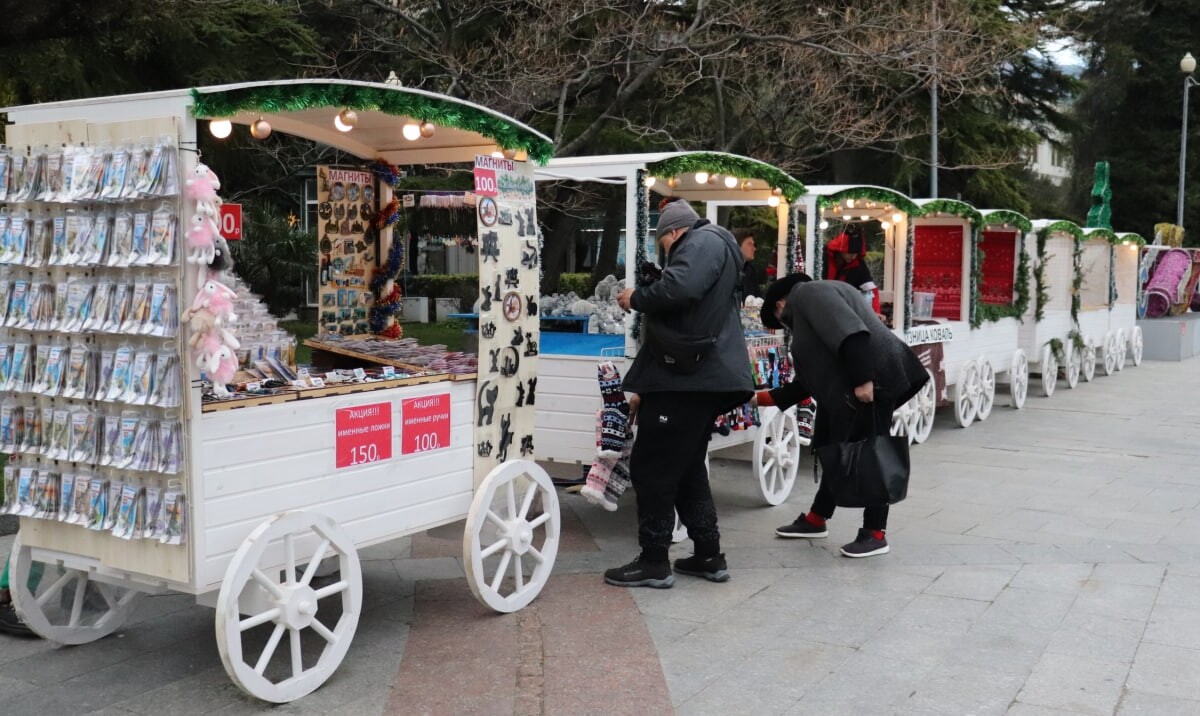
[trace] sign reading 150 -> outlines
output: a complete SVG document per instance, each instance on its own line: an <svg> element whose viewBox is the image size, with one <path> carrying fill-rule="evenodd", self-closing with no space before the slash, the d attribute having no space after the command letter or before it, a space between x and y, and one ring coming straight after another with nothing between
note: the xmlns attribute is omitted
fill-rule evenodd
<svg viewBox="0 0 1200 716"><path fill-rule="evenodd" d="M379 461L379 450L376 444L354 446L351 448L349 465L353 466L375 462Z"/></svg>

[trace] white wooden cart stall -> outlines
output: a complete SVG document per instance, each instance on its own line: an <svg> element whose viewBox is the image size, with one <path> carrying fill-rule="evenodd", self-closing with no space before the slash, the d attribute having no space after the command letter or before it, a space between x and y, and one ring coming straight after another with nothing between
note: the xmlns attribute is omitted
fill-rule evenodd
<svg viewBox="0 0 1200 716"><path fill-rule="evenodd" d="M1141 341L1140 331L1135 325L1134 295L1130 295L1125 304L1118 304L1118 274L1123 270L1128 272L1131 268L1128 261L1118 265L1117 253L1128 254L1127 244L1109 229L1085 227L1078 247L1080 280L1076 307L1078 336L1083 345L1081 377L1086 381L1092 380L1099 359L1105 375L1110 375L1124 368L1130 344L1138 345ZM1072 349L1078 349L1076 336L1072 335ZM1136 260L1133 269L1132 279L1136 281ZM1074 371L1072 367L1067 376L1069 382ZM1136 359L1140 363L1140 349Z"/></svg>
<svg viewBox="0 0 1200 716"><path fill-rule="evenodd" d="M1070 336L1074 329L1071 312L1072 288L1075 278L1074 248L1083 236L1083 230L1071 221L1034 220L1030 244L1026 249L1033 257L1033 299L1019 331L1021 348L1029 358L1032 373L1039 375L1043 393L1047 398L1053 395L1061 373L1069 388L1076 385L1082 372L1083 362L1082 353Z"/></svg>
<svg viewBox="0 0 1200 716"><path fill-rule="evenodd" d="M559 515L556 493L544 472L530 460L493 458L480 473L475 376L428 376L369 384L352 396L334 389L311 399L301 391L286 402L207 412L195 367L184 370L181 415L184 447L181 471L171 478L185 495L183 545L131 540L57 521L24 518L11 556L15 608L38 635L63 644L83 644L111 634L126 621L142 593L172 591L195 595L198 603L216 607L216 638L227 673L242 690L265 701L287 702L315 690L333 674L349 649L360 615L363 594L358 549L467 518L463 554L470 588L482 602L499 611L519 610L537 596L553 565L558 545ZM180 147L180 172L188 177L196 163L197 107L202 99L237 106L237 112L201 117L252 126L258 136L266 127L336 147L357 158L394 164L472 162L476 156L520 152L544 158L551 152L549 139L507 117L460 100L397 86L358 82L309 80L233 85L7 108L9 144L115 143L165 135ZM396 458L343 469L335 469L335 430L340 410L377 406ZM400 449L406 401L449 396L449 445L440 450L405 455ZM177 261L169 271L179 296L191 298L196 289L196 271ZM186 330L165 344L189 367ZM323 560L333 560L336 574L321 587L313 578ZM184 228L192 218L188 203L176 197L172 206ZM98 615L84 607L99 599Z"/></svg>
<svg viewBox="0 0 1200 716"><path fill-rule="evenodd" d="M599 182L626 186L624 261L626 286L634 286L637 263L655 249L649 226L649 192L705 203L705 217L716 224L720 206L761 206L774 208L779 228L778 252L781 256L786 246L789 223L789 203L803 188L797 181L773 166L748 158L723 153L669 152L643 154L554 158L534 173L539 181ZM586 355L555 354L553 345L545 342L540 361L540 393L537 413L536 438L538 459L587 466L595 460L595 415L602 403L597 389L596 374L598 360L610 360L624 373L638 350L634 317L629 317L614 349L598 349ZM754 446L754 468L764 499L772 506L786 501L798 471L801 443L794 412L760 407L762 427L731 432L728 436L713 434L709 454L748 443ZM785 351L782 335L755 339L759 343L772 341Z"/></svg>
<svg viewBox="0 0 1200 716"><path fill-rule="evenodd" d="M1137 325L1138 314L1139 256L1142 247L1147 244L1143 236L1133 232L1116 232L1113 250L1115 295L1110 316L1113 325L1125 331L1128 338L1128 355L1134 366L1140 366L1143 359L1144 339L1141 327Z"/></svg>

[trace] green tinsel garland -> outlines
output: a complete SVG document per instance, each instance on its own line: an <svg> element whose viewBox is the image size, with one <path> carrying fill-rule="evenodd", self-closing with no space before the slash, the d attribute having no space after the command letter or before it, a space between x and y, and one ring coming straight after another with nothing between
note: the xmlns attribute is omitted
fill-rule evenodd
<svg viewBox="0 0 1200 716"><path fill-rule="evenodd" d="M982 322L980 310L982 302L980 288L982 280L982 264L985 258L985 253L980 245L981 234L977 223L972 225L971 236L971 266L970 287L969 324L972 329L979 328Z"/></svg>
<svg viewBox="0 0 1200 716"><path fill-rule="evenodd" d="M798 251L799 245L799 222L800 212L793 209L789 214L789 218L787 230L787 269L776 278L782 278L789 273L804 272L806 263L803 249Z"/></svg>
<svg viewBox="0 0 1200 716"><path fill-rule="evenodd" d="M1113 244L1127 242L1141 246L1147 246L1147 241L1140 234L1129 232L1128 233L1114 234Z"/></svg>
<svg viewBox="0 0 1200 716"><path fill-rule="evenodd" d="M872 187L852 187L831 195L820 197L818 201L820 207L826 209L834 207L846 199L865 200L892 205L910 216L921 216L922 210L908 198L892 190Z"/></svg>
<svg viewBox="0 0 1200 716"><path fill-rule="evenodd" d="M1081 291L1084 278L1082 266L1083 245L1080 238L1076 237L1073 243L1072 259L1073 263L1073 277L1071 291L1071 307L1070 311L1072 324L1078 329L1079 321L1079 312L1081 308Z"/></svg>
<svg viewBox="0 0 1200 716"><path fill-rule="evenodd" d="M652 177L667 178L681 174L700 172L729 175L742 179L756 179L766 182L773 188L780 188L786 201L792 204L805 190L804 185L784 172L768 164L755 160L731 155L703 152L696 152L662 160L648 165L647 170Z"/></svg>
<svg viewBox="0 0 1200 716"><path fill-rule="evenodd" d="M1108 275L1109 279L1108 294L1108 307L1111 312L1116 302L1117 296L1116 279L1115 275L1116 269L1116 260L1115 245L1109 245L1109 268Z"/></svg>
<svg viewBox="0 0 1200 716"><path fill-rule="evenodd" d="M1041 229L1039 233L1043 233L1048 237L1051 233L1060 232L1067 233L1077 239L1083 239L1083 231L1078 225L1073 222L1064 220L1060 220L1051 223Z"/></svg>
<svg viewBox="0 0 1200 716"><path fill-rule="evenodd" d="M920 205L920 216L930 216L937 213L947 214L968 220L977 226L983 222L983 217L975 208L963 202L951 199L938 199Z"/></svg>
<svg viewBox="0 0 1200 716"><path fill-rule="evenodd" d="M646 170L638 169L636 175L636 189L635 196L637 207L635 245L635 265L633 269L634 281L637 288L642 286L640 266L646 261L645 244L649 234L649 192L645 182L647 174ZM640 341L642 317L640 313L635 312L631 331L631 335L635 341Z"/></svg>
<svg viewBox="0 0 1200 716"><path fill-rule="evenodd" d="M983 226L988 227L1002 225L1010 225L1025 233L1032 231L1032 223L1029 219L1018 213L1007 210L995 210L983 216L982 220Z"/></svg>
<svg viewBox="0 0 1200 716"><path fill-rule="evenodd" d="M1119 240L1114 232L1106 228L1083 228L1083 240L1102 239L1107 240L1110 244L1119 242Z"/></svg>
<svg viewBox="0 0 1200 716"><path fill-rule="evenodd" d="M542 136L518 126L512 121L478 108L462 104L454 100L395 89L342 84L313 83L305 84L267 85L215 92L190 91L193 99L192 113L196 118L209 119L233 116L242 111L269 113L295 112L324 107L376 111L391 115L410 117L417 121L475 132L495 142L504 149L525 150L531 159L543 165L555 154L553 144Z"/></svg>
<svg viewBox="0 0 1200 716"><path fill-rule="evenodd" d="M1045 267L1047 259L1046 252L1046 241L1049 234L1048 230L1037 231L1036 239L1037 251L1037 262L1034 268L1034 274L1036 290L1035 315L1035 323L1043 320L1045 308L1049 300L1045 282Z"/></svg>
<svg viewBox="0 0 1200 716"><path fill-rule="evenodd" d="M915 242L915 228L913 222L908 222L906 241L906 264L904 308L905 313L904 322L904 331L909 330L912 326L913 298L913 261Z"/></svg>

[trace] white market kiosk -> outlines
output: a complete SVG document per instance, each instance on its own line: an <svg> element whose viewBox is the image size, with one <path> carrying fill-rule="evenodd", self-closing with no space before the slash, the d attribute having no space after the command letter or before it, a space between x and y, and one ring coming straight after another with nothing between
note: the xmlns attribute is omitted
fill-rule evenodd
<svg viewBox="0 0 1200 716"><path fill-rule="evenodd" d="M1074 388L1083 370L1082 352L1072 339L1074 328L1071 308L1075 275L1075 252L1084 231L1070 220L1033 220L1033 298L1030 302L1030 309L1019 331L1020 346L1029 358L1032 372L1039 374L1043 393L1046 397L1053 396L1061 370L1068 387Z"/></svg>
<svg viewBox="0 0 1200 716"><path fill-rule="evenodd" d="M622 184L626 187L625 236L624 260L626 285L634 286L636 266L652 245L649 223L650 192L705 204L705 217L716 224L720 207L745 206L774 208L778 222L777 260L782 267L790 230L796 229L789 219L789 202L804 189L800 183L772 165L741 156L712 152L666 152L642 154L554 158L534 172L539 182L566 181ZM542 460L587 465L595 461L595 415L602 405L596 381L597 361L612 360L623 373L639 350L634 317L627 319L623 339L614 335L616 346L586 355L554 354L552 346L544 349L540 361L540 392L536 427L537 457ZM794 412L760 408L762 427L730 432L729 436L713 435L709 453L748 443L754 443L754 467L764 497L771 506L781 504L791 492L799 465L800 443ZM787 351L781 335L749 339L751 346Z"/></svg>
<svg viewBox="0 0 1200 716"><path fill-rule="evenodd" d="M501 612L521 609L539 593L555 561L560 520L556 494L546 474L531 460L480 456L476 444L491 434L477 422L475 375L431 376L356 386L356 395L334 388L309 397L301 390L289 401L209 412L188 350L186 325L176 338L157 340L161 350L174 352L184 369L181 383L182 467L168 480L184 492L182 545L129 539L54 520L23 517L11 558L16 608L38 635L63 644L83 644L113 633L125 622L143 592L181 591L216 609L216 641L227 673L242 690L265 701L284 702L298 699L323 684L341 663L354 637L362 602L362 578L357 549L467 518L463 555L470 588L483 603ZM460 100L398 86L346 81L305 80L231 85L7 108L9 145L115 144L166 135L179 147L179 175L189 176L196 162L197 117L274 130L335 146L365 161L380 160L393 164L473 162L478 155L525 153L544 160L552 152L549 139L512 119ZM335 469L335 418L339 410L383 403L394 459ZM433 453L401 454L402 401L433 397L449 401L449 445ZM160 271L187 306L196 290L196 270L180 259ZM336 560L336 581L314 589L312 580L323 558ZM176 196L169 200L182 228L191 220L192 203ZM337 131L333 123L343 109L358 110L354 131ZM532 409L513 408L511 423L532 433ZM83 607L89 583L103 606L91 617ZM92 402L61 398L43 399L56 406L105 408ZM168 482L167 475L144 473L127 478L151 485ZM432 122L437 127L415 138L404 126ZM536 267L531 278L522 276L520 289L537 294ZM536 359L525 359L519 379L536 375ZM54 469L95 471L94 466L54 463ZM36 455L18 456L50 468L51 461ZM37 211L64 211L67 206L29 205ZM527 455L513 443L509 456ZM495 406L498 419L508 397ZM85 269L99 276L110 269Z"/></svg>
<svg viewBox="0 0 1200 716"><path fill-rule="evenodd" d="M1093 379L1098 359L1106 376L1123 369L1128 355L1132 355L1134 366L1141 364L1143 341L1140 328L1136 324L1137 253L1144 240L1136 234L1118 234L1108 229L1084 227L1082 239L1079 245L1079 270L1081 279L1076 306L1077 326L1083 345L1081 377L1086 381Z"/></svg>

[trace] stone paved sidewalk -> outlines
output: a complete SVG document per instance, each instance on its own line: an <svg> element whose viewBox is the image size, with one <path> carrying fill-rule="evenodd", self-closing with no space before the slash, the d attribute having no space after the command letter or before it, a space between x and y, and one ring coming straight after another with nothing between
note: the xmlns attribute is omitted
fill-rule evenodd
<svg viewBox="0 0 1200 716"><path fill-rule="evenodd" d="M243 697L224 675L213 640L212 612L180 596L150 597L121 634L83 647L55 649L41 642L0 639L0 714L398 713L571 714L593 713L770 714L1200 714L1200 455L1200 374L1195 363L1148 363L1046 399L1032 394L1023 412L1009 410L1002 395L989 420L962 431L943 415L929 443L913 449L914 475L908 500L893 508L889 556L846 560L835 551L858 527L859 510L838 512L827 541L776 540L771 531L805 509L815 487L803 475L786 506L765 508L746 463L714 460L712 477L733 580L719 585L681 576L672 590L622 590L604 586L598 573L636 553L631 501L614 513L601 512L565 494L564 549L543 598L517 615L489 615L470 599L453 547L455 527L363 550L366 610L348 657L326 686L298 703L272 708Z"/></svg>

